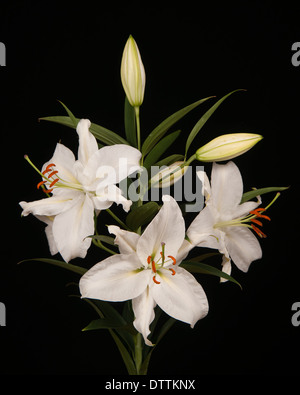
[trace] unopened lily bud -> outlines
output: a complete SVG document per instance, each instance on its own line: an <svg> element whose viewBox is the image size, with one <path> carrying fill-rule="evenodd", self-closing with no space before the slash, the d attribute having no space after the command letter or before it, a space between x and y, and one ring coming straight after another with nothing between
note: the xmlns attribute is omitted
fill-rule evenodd
<svg viewBox="0 0 300 395"><path fill-rule="evenodd" d="M196 152L196 159L203 162L215 162L219 161L228 160L238 156L244 153L249 150L264 137L258 134L244 133L236 133L234 134L228 134L220 136L212 140L208 143L200 148Z"/></svg>
<svg viewBox="0 0 300 395"><path fill-rule="evenodd" d="M123 53L121 64L121 76L122 84L128 100L132 107L138 107L142 104L144 96L145 84L146 77L144 68L139 50L137 45L135 41L131 35L130 35L125 46Z"/></svg>
<svg viewBox="0 0 300 395"><path fill-rule="evenodd" d="M166 167L161 170L151 178L150 183L151 181L151 187L158 188L163 188L168 187L172 185L182 178L186 171L188 167L189 166L179 167L182 165L183 161L177 161L170 165L171 166Z"/></svg>

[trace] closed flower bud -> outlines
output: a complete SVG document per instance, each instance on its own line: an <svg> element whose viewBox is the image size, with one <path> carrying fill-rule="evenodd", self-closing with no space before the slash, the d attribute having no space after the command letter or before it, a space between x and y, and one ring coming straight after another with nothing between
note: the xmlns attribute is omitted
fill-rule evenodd
<svg viewBox="0 0 300 395"><path fill-rule="evenodd" d="M144 96L145 84L146 77L144 68L138 47L135 41L131 35L130 35L125 46L123 53L121 64L121 76L122 84L128 100L132 107L138 107L142 104Z"/></svg>
<svg viewBox="0 0 300 395"><path fill-rule="evenodd" d="M169 166L165 167L152 177L150 181L151 183L151 187L158 188L163 188L168 187L172 185L182 178L188 168L188 166L181 167L181 165L185 162L181 161L177 161Z"/></svg>
<svg viewBox="0 0 300 395"><path fill-rule="evenodd" d="M196 155L196 159L203 162L215 162L219 161L228 160L238 156L244 153L250 149L258 142L263 138L261 135L248 133L236 133L234 134L228 134L220 136L212 140L208 143L197 150Z"/></svg>

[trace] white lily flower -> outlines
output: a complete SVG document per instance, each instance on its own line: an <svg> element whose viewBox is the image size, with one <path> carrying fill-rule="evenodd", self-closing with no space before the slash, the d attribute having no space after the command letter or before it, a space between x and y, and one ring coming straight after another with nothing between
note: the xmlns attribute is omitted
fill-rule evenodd
<svg viewBox="0 0 300 395"><path fill-rule="evenodd" d="M78 161L76 160L73 152L62 144L58 143L53 156L48 162L43 165L41 173L44 179L38 184L38 188L42 187L46 193L52 193L51 197L31 202L19 202L23 210L22 215L26 216L31 213L47 224L46 232L51 254L60 253L66 262L76 257L84 258L91 243L91 238L86 237L94 233L94 210L97 214L100 210L109 208L114 202L122 204L124 209L128 211L132 202L123 197L120 189L114 185L139 168L140 152L134 148L123 144L104 147L99 150L95 137L89 132L90 121L82 118L77 125L77 132L79 136Z"/></svg>
<svg viewBox="0 0 300 395"><path fill-rule="evenodd" d="M211 185L204 171L196 173L204 184L204 194L206 198L206 206L198 215L191 224L187 231L187 235L191 243L196 246L217 249L224 255L223 260L223 271L229 275L231 272L231 259L240 270L247 272L251 262L262 257L262 251L259 243L255 236L250 229L254 230L260 237L265 237L264 233L256 225L262 226L262 222L256 218L264 218L270 220L270 218L261 214L265 209L261 208L257 208L261 202L260 197L257 202L250 201L240 204L243 193L243 181L238 167L232 162L228 162L226 165L221 165L214 163L211 176Z"/></svg>
<svg viewBox="0 0 300 395"><path fill-rule="evenodd" d="M154 318L154 308L157 304L170 316L181 321L188 323L193 327L198 320L206 315L208 311L208 302L204 291L201 286L189 272L179 266L181 261L190 248L185 239L185 226L181 211L176 201L171 196L163 196L163 206L145 230L141 236L135 233L122 230L116 226L110 226L108 231L116 235L115 243L119 246L120 254L112 256L97 264L84 274L79 284L82 297L110 301L123 301L132 299L132 304L135 317L134 324L135 328L142 334L147 345L153 345L148 338L150 331L149 326Z"/></svg>

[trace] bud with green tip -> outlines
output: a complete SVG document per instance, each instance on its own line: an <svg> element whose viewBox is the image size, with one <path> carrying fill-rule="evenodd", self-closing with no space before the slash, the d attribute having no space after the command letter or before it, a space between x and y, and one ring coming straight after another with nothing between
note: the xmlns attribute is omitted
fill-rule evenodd
<svg viewBox="0 0 300 395"><path fill-rule="evenodd" d="M212 140L208 143L197 150L196 154L196 159L203 162L215 162L219 161L228 160L238 156L244 153L249 150L264 137L258 134L244 133L236 133L234 134L226 134L218 137Z"/></svg>
<svg viewBox="0 0 300 395"><path fill-rule="evenodd" d="M144 98L145 82L146 79L145 72L140 53L137 45L135 41L131 35L130 35L125 46L123 53L121 64L121 76L122 84L128 100L132 107L139 107L142 103Z"/></svg>

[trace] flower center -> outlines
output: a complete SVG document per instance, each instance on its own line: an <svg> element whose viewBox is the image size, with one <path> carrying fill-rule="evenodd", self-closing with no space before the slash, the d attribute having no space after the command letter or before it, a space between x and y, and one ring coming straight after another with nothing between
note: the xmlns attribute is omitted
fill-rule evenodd
<svg viewBox="0 0 300 395"><path fill-rule="evenodd" d="M58 170L55 170L56 165L53 163L48 164L45 170L42 172L33 164L27 155L23 156L33 168L42 176L43 180L37 184L37 189L42 188L43 192L47 194L51 193L55 187L74 189L82 192L86 192L85 191L82 185L78 183L71 183L64 180L58 175ZM49 183L49 187L46 187L45 183Z"/></svg>
<svg viewBox="0 0 300 395"><path fill-rule="evenodd" d="M156 275L158 271L162 268L163 268L164 264L170 262L171 259L173 266L174 265L176 264L176 260L173 256L169 255L166 257L171 258L166 260L165 259L165 243L163 242L161 243L162 247L162 251L160 253L161 257L155 262L152 256L150 254L147 259L147 264L149 265L149 269L151 269L153 274L153 278L152 278L155 284L160 284L160 282L156 279ZM172 272L172 276L176 274L175 270L172 268L167 268Z"/></svg>
<svg viewBox="0 0 300 395"><path fill-rule="evenodd" d="M243 226L248 227L255 231L258 236L262 238L266 238L267 237L258 226L262 227L263 223L258 219L256 218L265 219L269 221L272 219L269 216L262 214L264 212L271 206L280 195L280 193L277 193L275 197L271 202L266 208L257 208L249 212L247 216L229 221L220 222L214 225L214 228L218 228L230 226Z"/></svg>

